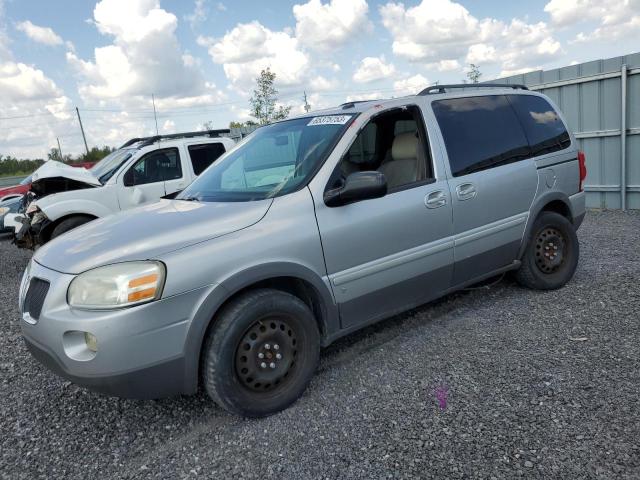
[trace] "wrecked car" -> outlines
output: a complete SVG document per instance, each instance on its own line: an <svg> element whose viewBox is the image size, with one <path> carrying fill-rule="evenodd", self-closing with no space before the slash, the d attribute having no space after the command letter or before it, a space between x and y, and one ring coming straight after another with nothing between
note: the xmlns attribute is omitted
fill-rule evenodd
<svg viewBox="0 0 640 480"><path fill-rule="evenodd" d="M197 176L235 144L234 139L222 136L230 130L210 130L132 139L106 157L89 170L82 168L76 168L54 161L47 162L33 174L31 188L23 200L24 212L7 219L7 223L15 226L15 242L19 247L34 249L70 230L95 219L151 202L183 190Z"/></svg>

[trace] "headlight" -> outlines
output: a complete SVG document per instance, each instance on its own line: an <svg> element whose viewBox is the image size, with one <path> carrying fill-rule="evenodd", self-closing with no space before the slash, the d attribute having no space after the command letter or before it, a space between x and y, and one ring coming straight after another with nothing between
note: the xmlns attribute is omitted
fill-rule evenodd
<svg viewBox="0 0 640 480"><path fill-rule="evenodd" d="M1 216L9 212L10 210L10 208L6 207L0 207L0 216Z"/></svg>
<svg viewBox="0 0 640 480"><path fill-rule="evenodd" d="M34 203L36 202L31 202L28 206L26 210L26 214L31 214L36 212L39 211L39 208L37 204Z"/></svg>
<svg viewBox="0 0 640 480"><path fill-rule="evenodd" d="M67 299L70 306L87 309L110 309L126 307L156 300L161 296L165 278L165 268L162 263L153 261L141 261L137 262L129 262L105 266L90 270L77 276L71 283L68 290Z"/></svg>

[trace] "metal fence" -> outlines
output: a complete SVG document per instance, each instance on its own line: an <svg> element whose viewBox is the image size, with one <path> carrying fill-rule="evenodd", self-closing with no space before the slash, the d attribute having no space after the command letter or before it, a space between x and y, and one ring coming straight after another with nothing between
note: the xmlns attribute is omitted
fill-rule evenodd
<svg viewBox="0 0 640 480"><path fill-rule="evenodd" d="M587 196L587 206L593 208L640 209L640 52L624 56L588 62L546 71L536 71L499 80L508 83L523 83L531 89L542 92L555 101L562 111L586 156L588 173L585 185Z"/></svg>

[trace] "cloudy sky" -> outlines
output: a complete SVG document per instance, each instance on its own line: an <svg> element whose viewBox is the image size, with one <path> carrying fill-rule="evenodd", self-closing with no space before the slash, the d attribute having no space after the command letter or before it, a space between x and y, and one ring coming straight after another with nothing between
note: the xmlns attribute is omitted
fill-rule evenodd
<svg viewBox="0 0 640 480"><path fill-rule="evenodd" d="M206 120L225 128L231 120L248 119L248 101L256 75L267 66L276 72L281 101L301 113L304 90L313 109L339 104L345 100L395 96L413 93L433 82L460 82L469 63L479 64L484 79L640 51L640 0L530 0L526 2L505 2L493 0L409 0L404 2L363 0L260 1L228 0L0 0L0 154L22 157L44 157L59 136L64 154L81 152L82 143L74 108L79 107L90 145L117 145L130 137L156 133L150 94L155 94L160 133L198 129Z"/></svg>

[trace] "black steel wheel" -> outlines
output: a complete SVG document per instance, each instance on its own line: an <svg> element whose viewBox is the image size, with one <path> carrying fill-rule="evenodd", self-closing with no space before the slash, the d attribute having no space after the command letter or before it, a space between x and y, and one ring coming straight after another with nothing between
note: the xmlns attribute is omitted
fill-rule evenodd
<svg viewBox="0 0 640 480"><path fill-rule="evenodd" d="M545 211L536 219L523 257L521 266L516 273L516 279L520 284L529 288L544 290L556 289L565 285L574 275L579 259L579 244L573 224L566 218L558 213Z"/></svg>
<svg viewBox="0 0 640 480"><path fill-rule="evenodd" d="M308 306L296 296L281 291L269 289L258 289L239 296L227 304L214 319L202 350L202 378L205 389L215 402L230 412L248 417L260 417L275 413L286 408L302 395L314 373L319 359L320 337L316 320Z"/></svg>
<svg viewBox="0 0 640 480"><path fill-rule="evenodd" d="M297 353L297 342L295 330L291 326L286 317L275 317L273 318L266 318L256 322L251 326L241 340L236 352L235 366L236 372L241 382L246 388L256 391L269 391L278 387L281 383L286 382L294 366Z"/></svg>
<svg viewBox="0 0 640 480"><path fill-rule="evenodd" d="M537 235L535 246L536 249L535 256L536 265L543 273L548 274L556 272L561 269L565 259L564 253L566 241L562 233L557 228L551 227L546 227Z"/></svg>

